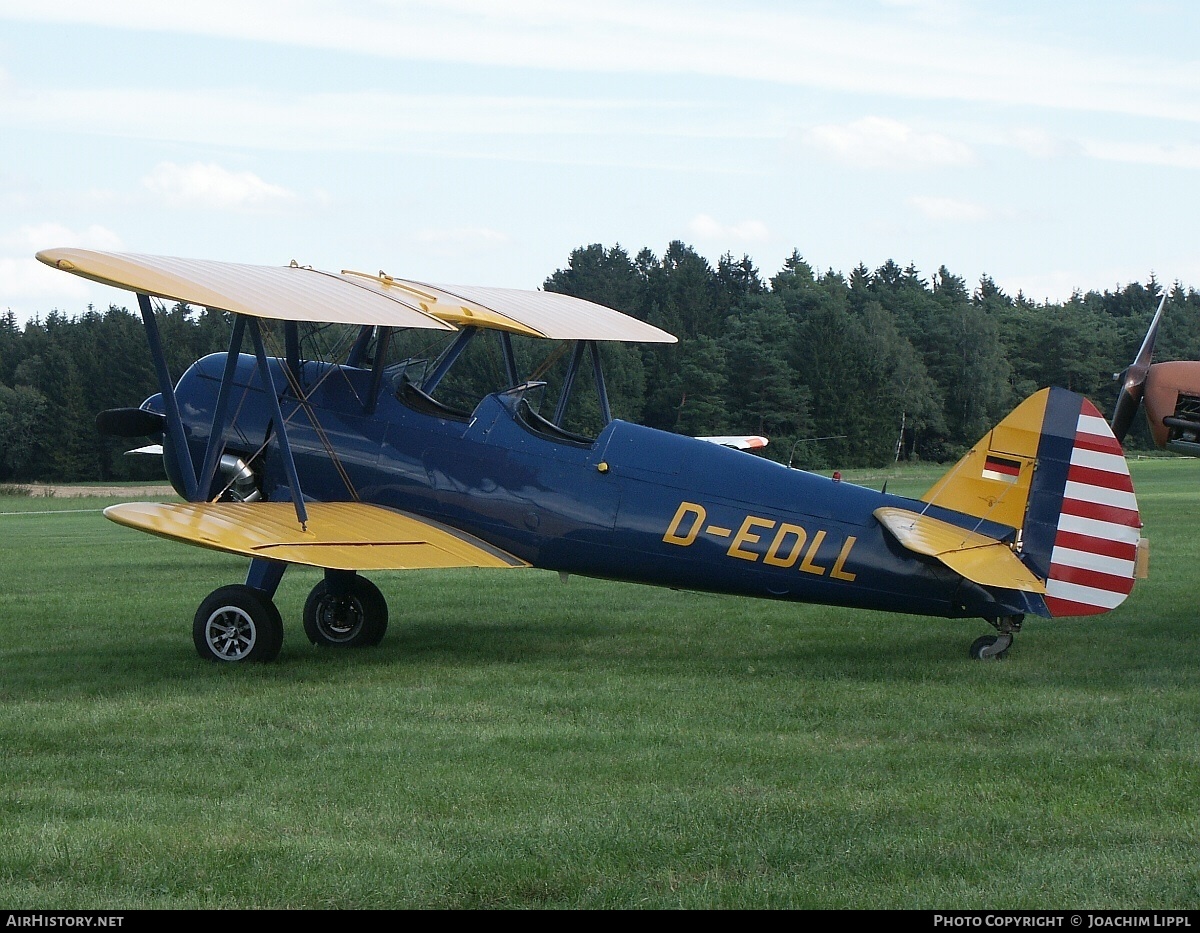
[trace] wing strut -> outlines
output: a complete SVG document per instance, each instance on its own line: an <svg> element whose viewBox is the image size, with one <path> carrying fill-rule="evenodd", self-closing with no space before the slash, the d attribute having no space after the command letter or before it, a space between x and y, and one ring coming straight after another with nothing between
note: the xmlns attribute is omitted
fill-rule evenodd
<svg viewBox="0 0 1200 933"><path fill-rule="evenodd" d="M557 427L561 428L573 387L575 378L579 369L585 349L585 340L576 341L567 371L565 375L553 418L553 424Z"/></svg>
<svg viewBox="0 0 1200 933"><path fill-rule="evenodd" d="M290 446L285 423L280 406L277 392L268 362L257 318L252 318L248 321L259 367L263 377L271 403L285 469L289 481L291 497L295 508L297 518L303 528L306 528L308 518L304 503L298 474Z"/></svg>
<svg viewBox="0 0 1200 933"><path fill-rule="evenodd" d="M371 381L367 399L364 404L364 413L371 416L376 410L386 364L386 358L392 334L392 328L380 325L377 329L376 345L372 369Z"/></svg>
<svg viewBox="0 0 1200 933"><path fill-rule="evenodd" d="M598 341L593 340L589 342L596 391L598 396L603 424L607 426L612 420L611 408L606 388Z"/></svg>
<svg viewBox="0 0 1200 933"><path fill-rule="evenodd" d="M138 292L137 296L160 389L166 410L166 422L176 453L176 459L188 500L194 502L201 498L192 460L189 454L180 413L155 316L147 294Z"/></svg>
<svg viewBox="0 0 1200 933"><path fill-rule="evenodd" d="M219 458L222 451L228 405L235 370L243 338L246 321L244 316L235 314L229 349L215 407L200 483L200 487L206 497L211 488Z"/></svg>
<svg viewBox="0 0 1200 933"><path fill-rule="evenodd" d="M497 332L499 336L506 369L506 373L510 387L517 385L520 381L516 359L510 333L502 330Z"/></svg>
<svg viewBox="0 0 1200 933"><path fill-rule="evenodd" d="M578 340L575 344L570 362L561 387L553 418L554 425L561 428L579 370L582 366L585 353L589 353L602 420L605 426L612 421L611 410L607 393L598 343L593 340Z"/></svg>
<svg viewBox="0 0 1200 933"><path fill-rule="evenodd" d="M436 363L434 371L423 382L421 386L422 391L428 394L432 394L440 382L479 331L478 327L468 325L460 331L453 342L445 351L440 359Z"/></svg>

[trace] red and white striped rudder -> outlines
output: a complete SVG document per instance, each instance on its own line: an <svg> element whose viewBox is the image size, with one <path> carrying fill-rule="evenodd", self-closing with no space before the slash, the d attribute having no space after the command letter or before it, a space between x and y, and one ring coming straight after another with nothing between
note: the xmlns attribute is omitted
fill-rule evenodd
<svg viewBox="0 0 1200 933"><path fill-rule="evenodd" d="M1082 399L1068 468L1046 584L1045 603L1052 617L1088 615L1109 611L1120 605L1132 590L1136 570L1141 521L1130 475L1121 447L1104 418L1090 401Z"/></svg>

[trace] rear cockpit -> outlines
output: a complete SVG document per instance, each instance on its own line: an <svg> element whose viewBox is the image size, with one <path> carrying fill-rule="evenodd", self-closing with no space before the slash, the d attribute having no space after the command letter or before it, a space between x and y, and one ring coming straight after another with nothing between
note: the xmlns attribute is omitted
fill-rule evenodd
<svg viewBox="0 0 1200 933"><path fill-rule="evenodd" d="M534 434L562 443L589 446L612 418L604 375L603 352L595 340L553 341L469 326L453 336L416 330L361 335L346 363L358 369L370 369L381 393L391 396L410 410L444 420L469 423L481 400L494 393L514 393L513 414L520 423Z"/></svg>

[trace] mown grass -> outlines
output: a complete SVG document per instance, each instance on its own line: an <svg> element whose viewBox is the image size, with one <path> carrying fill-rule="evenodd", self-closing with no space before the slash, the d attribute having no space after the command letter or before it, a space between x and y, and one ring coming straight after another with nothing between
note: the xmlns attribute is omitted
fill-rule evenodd
<svg viewBox="0 0 1200 933"><path fill-rule="evenodd" d="M393 626L380 648L347 654L310 648L296 621L316 571L288 571L277 599L289 629L277 664L229 669L199 662L190 643L190 616L210 589L245 575L239 560L129 532L88 511L113 500L0 500L0 513L40 506L47 514L0 515L0 903L10 908L399 907L1194 908L1200 898L1200 682L1195 603L1200 461L1166 460L1133 464L1152 552L1152 575L1116 613L1077 621L1029 621L1006 662L970 662L966 647L987 625L699 595L530 572L435 572L374 575L389 600ZM845 478L908 493L924 488L937 469Z"/></svg>

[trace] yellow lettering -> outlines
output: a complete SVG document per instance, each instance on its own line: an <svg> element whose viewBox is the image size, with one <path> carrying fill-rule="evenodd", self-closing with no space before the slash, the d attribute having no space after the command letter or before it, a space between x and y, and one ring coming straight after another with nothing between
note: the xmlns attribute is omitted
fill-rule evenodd
<svg viewBox="0 0 1200 933"><path fill-rule="evenodd" d="M831 572L831 577L850 582L855 580L856 574L844 570L845 563L856 540L855 536L848 536L839 553L834 566Z"/></svg>
<svg viewBox="0 0 1200 933"><path fill-rule="evenodd" d="M770 528L775 525L775 521L753 516L747 516L726 553L730 556L756 562L759 556L756 552L741 550L740 545L747 543L757 543L761 537L757 534L753 533L750 529L755 527Z"/></svg>
<svg viewBox="0 0 1200 933"><path fill-rule="evenodd" d="M663 542L686 547L693 543L700 528L706 517L706 511L701 505L684 501L680 504L670 525L663 537ZM692 524L686 534L678 534L679 528L688 514L693 517Z"/></svg>
<svg viewBox="0 0 1200 933"><path fill-rule="evenodd" d="M733 533L731 529L713 525L711 525L705 528L705 533L721 537L728 537Z"/></svg>
<svg viewBox="0 0 1200 933"><path fill-rule="evenodd" d="M795 564L801 554L807 536L805 530L800 526L782 522L764 558L765 563L785 568L789 568ZM781 556L780 551L789 535L796 540L786 555Z"/></svg>
<svg viewBox="0 0 1200 933"><path fill-rule="evenodd" d="M812 543L808 549L800 566L801 571L818 575L823 575L827 569L814 564L814 559L817 552L826 535L825 530L820 530L815 533Z"/></svg>

